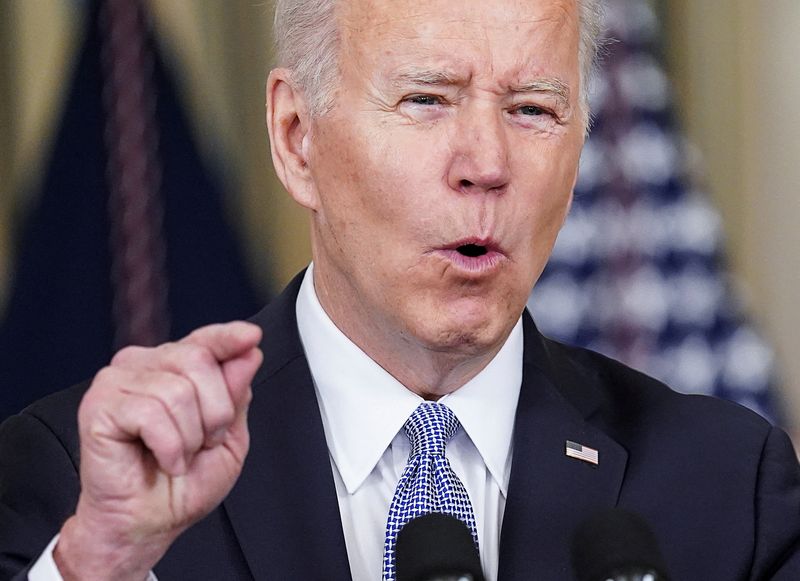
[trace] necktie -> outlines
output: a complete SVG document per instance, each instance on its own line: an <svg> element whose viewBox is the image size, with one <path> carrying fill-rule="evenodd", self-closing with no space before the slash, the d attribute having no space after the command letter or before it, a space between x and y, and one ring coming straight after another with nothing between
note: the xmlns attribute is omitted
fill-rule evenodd
<svg viewBox="0 0 800 581"><path fill-rule="evenodd" d="M409 520L431 512L438 512L451 515L463 521L469 528L476 546L478 542L474 514L466 489L453 471L445 455L445 446L461 426L453 412L443 404L427 402L419 405L406 422L404 428L411 444L411 450L406 468L400 478L388 513L383 564L383 581L395 581L395 545L398 533Z"/></svg>

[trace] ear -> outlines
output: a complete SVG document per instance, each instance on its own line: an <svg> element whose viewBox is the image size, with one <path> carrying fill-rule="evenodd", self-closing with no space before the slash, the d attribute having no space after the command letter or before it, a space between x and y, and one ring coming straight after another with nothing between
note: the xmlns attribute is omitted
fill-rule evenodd
<svg viewBox="0 0 800 581"><path fill-rule="evenodd" d="M294 200L304 207L314 210L318 208L318 197L308 164L308 159L310 132L310 121L304 97L301 92L292 82L289 69L278 68L272 70L269 75L266 88L266 122L269 135L272 159L278 177Z"/></svg>

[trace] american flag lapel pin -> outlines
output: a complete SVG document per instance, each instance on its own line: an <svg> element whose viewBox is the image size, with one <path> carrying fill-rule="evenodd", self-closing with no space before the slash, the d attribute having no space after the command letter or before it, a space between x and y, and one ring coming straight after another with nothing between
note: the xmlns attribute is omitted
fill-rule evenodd
<svg viewBox="0 0 800 581"><path fill-rule="evenodd" d="M567 457L578 459L593 465L598 465L599 461L599 455L598 450L580 444L572 441L566 440L565 453Z"/></svg>

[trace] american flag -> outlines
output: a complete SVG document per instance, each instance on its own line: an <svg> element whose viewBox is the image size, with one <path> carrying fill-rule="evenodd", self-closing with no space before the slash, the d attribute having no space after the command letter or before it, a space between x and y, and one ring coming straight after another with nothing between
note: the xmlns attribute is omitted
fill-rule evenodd
<svg viewBox="0 0 800 581"><path fill-rule="evenodd" d="M572 211L559 237L550 262L528 303L542 332L565 342L595 349L660 379L679 391L715 395L739 402L774 421L774 354L747 320L725 265L721 220L705 192L699 191L689 178L686 146L673 114L671 87L659 57L659 19L646 0L606 0L607 53L592 87L593 130L584 150Z"/></svg>
<svg viewBox="0 0 800 581"><path fill-rule="evenodd" d="M594 465L598 465L599 461L599 455L598 450L580 444L572 441L567 440L565 444L565 452L566 456L581 460Z"/></svg>

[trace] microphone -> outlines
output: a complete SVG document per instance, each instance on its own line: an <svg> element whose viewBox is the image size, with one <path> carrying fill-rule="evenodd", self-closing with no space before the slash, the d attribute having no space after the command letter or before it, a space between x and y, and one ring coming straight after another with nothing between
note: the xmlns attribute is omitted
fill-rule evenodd
<svg viewBox="0 0 800 581"><path fill-rule="evenodd" d="M479 555L468 527L460 519L441 513L430 513L410 520L399 532L396 543L396 581L485 581L482 571Z"/></svg>
<svg viewBox="0 0 800 581"><path fill-rule="evenodd" d="M611 509L599 512L582 523L573 535L572 544L572 564L578 581L669 581L664 562L659 550L655 536L646 521L640 515L621 509Z"/></svg>

